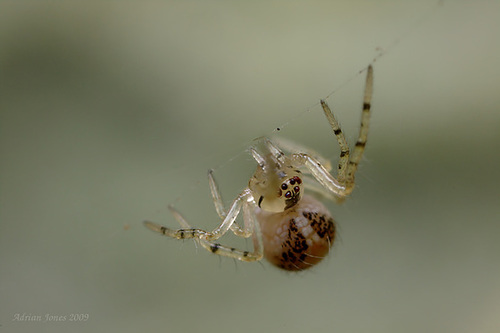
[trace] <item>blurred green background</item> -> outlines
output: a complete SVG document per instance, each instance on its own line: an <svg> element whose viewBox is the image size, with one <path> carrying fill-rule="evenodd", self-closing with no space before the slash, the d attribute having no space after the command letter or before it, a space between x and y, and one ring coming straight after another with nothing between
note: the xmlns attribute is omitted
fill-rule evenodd
<svg viewBox="0 0 500 333"><path fill-rule="evenodd" d="M500 332L500 113L498 99L500 88L500 3L496 1L447 1L440 7L433 1L386 1L177 1L113 2L1 1L0 6L0 326L1 332L200 332L494 332ZM266 264L235 263L195 248L192 242L165 239L145 229L141 223L145 218L176 227L165 206L172 203L196 226L209 228L219 222L207 191L206 170L213 167L227 203L246 185L255 164L244 151L256 136L278 134L312 147L336 161L339 149L317 102L332 93L328 100L351 142L355 141L361 107L365 67L381 52L386 52L374 63L375 81L372 127L365 157L357 177L357 189L342 207L328 202L341 233L328 259L308 272L288 274ZM89 315L87 320L71 321L72 314ZM62 320L45 322L45 316L63 316ZM23 315L41 321L15 320Z"/></svg>

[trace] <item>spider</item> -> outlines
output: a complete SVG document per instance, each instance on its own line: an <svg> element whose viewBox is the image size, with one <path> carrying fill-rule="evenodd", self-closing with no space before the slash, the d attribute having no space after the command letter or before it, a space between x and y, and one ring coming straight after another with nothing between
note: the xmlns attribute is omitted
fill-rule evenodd
<svg viewBox="0 0 500 333"><path fill-rule="evenodd" d="M330 162L313 151L280 139L279 145L267 138L261 138L248 150L258 165L246 188L234 199L229 209L225 209L221 194L211 169L208 173L208 181L216 211L223 222L211 231L193 228L179 212L169 205L169 210L182 228L176 230L148 221L144 222L145 226L151 230L172 238L181 239L194 239L207 250L215 254L249 262L260 260L264 257L272 264L285 270L298 271L310 268L322 260L328 253L335 239L336 229L334 221L328 209L315 197L304 194L304 189L341 203L353 190L356 170L364 152L368 133L373 82L373 70L371 64L367 69L364 97L359 135L354 148L351 152L341 129L331 110L325 101L321 99L321 105L340 147L340 156L336 179L330 172L332 168ZM225 234L230 230L237 236L244 238L252 238L254 251L246 251L223 245L216 241ZM241 212L243 216L243 226L238 225L236 219ZM285 155L284 150L290 153Z"/></svg>

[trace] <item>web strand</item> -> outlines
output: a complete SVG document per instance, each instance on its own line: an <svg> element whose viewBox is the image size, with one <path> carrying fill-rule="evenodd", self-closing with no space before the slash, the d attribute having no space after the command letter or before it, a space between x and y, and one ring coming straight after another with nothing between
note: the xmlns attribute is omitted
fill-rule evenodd
<svg viewBox="0 0 500 333"><path fill-rule="evenodd" d="M355 74L343 82L328 94L320 99L327 100L340 91L345 87L349 85L367 70L369 66L380 60L406 40L411 33L431 19L438 9L444 5L444 0L438 0L433 6L423 13L394 39L384 47L379 47L376 49L376 53L371 62L367 64ZM299 118L319 107L320 103L318 99L315 103L296 113L291 115L286 121L268 130L265 136L271 136L276 134L287 127L290 124L295 122ZM215 171L229 164L242 155L247 153L248 146L251 146L253 139L241 144L238 149L238 153L232 154L230 158L211 168Z"/></svg>

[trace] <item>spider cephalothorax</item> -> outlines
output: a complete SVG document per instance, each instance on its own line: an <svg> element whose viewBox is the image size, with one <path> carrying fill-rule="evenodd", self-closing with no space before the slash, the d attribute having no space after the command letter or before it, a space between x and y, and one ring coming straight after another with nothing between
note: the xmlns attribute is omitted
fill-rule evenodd
<svg viewBox="0 0 500 333"><path fill-rule="evenodd" d="M302 186L301 171L290 166L285 166L279 161L274 161L269 165L259 165L253 176L249 182L249 188L252 192L259 208L271 212L282 212L287 209L292 207L299 202L303 191ZM265 161L274 159L277 157L269 157ZM253 150L253 154L259 154Z"/></svg>

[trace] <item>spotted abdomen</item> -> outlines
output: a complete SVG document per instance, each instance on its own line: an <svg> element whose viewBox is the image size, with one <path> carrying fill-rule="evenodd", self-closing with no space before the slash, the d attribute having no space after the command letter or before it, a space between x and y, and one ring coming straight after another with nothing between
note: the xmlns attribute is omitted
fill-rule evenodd
<svg viewBox="0 0 500 333"><path fill-rule="evenodd" d="M335 226L334 221L326 207L313 197L305 195L295 206L280 213L267 213L258 209L257 214L262 230L264 250L264 255L269 262L285 270L295 271L307 269L321 261L328 253L335 239Z"/></svg>

